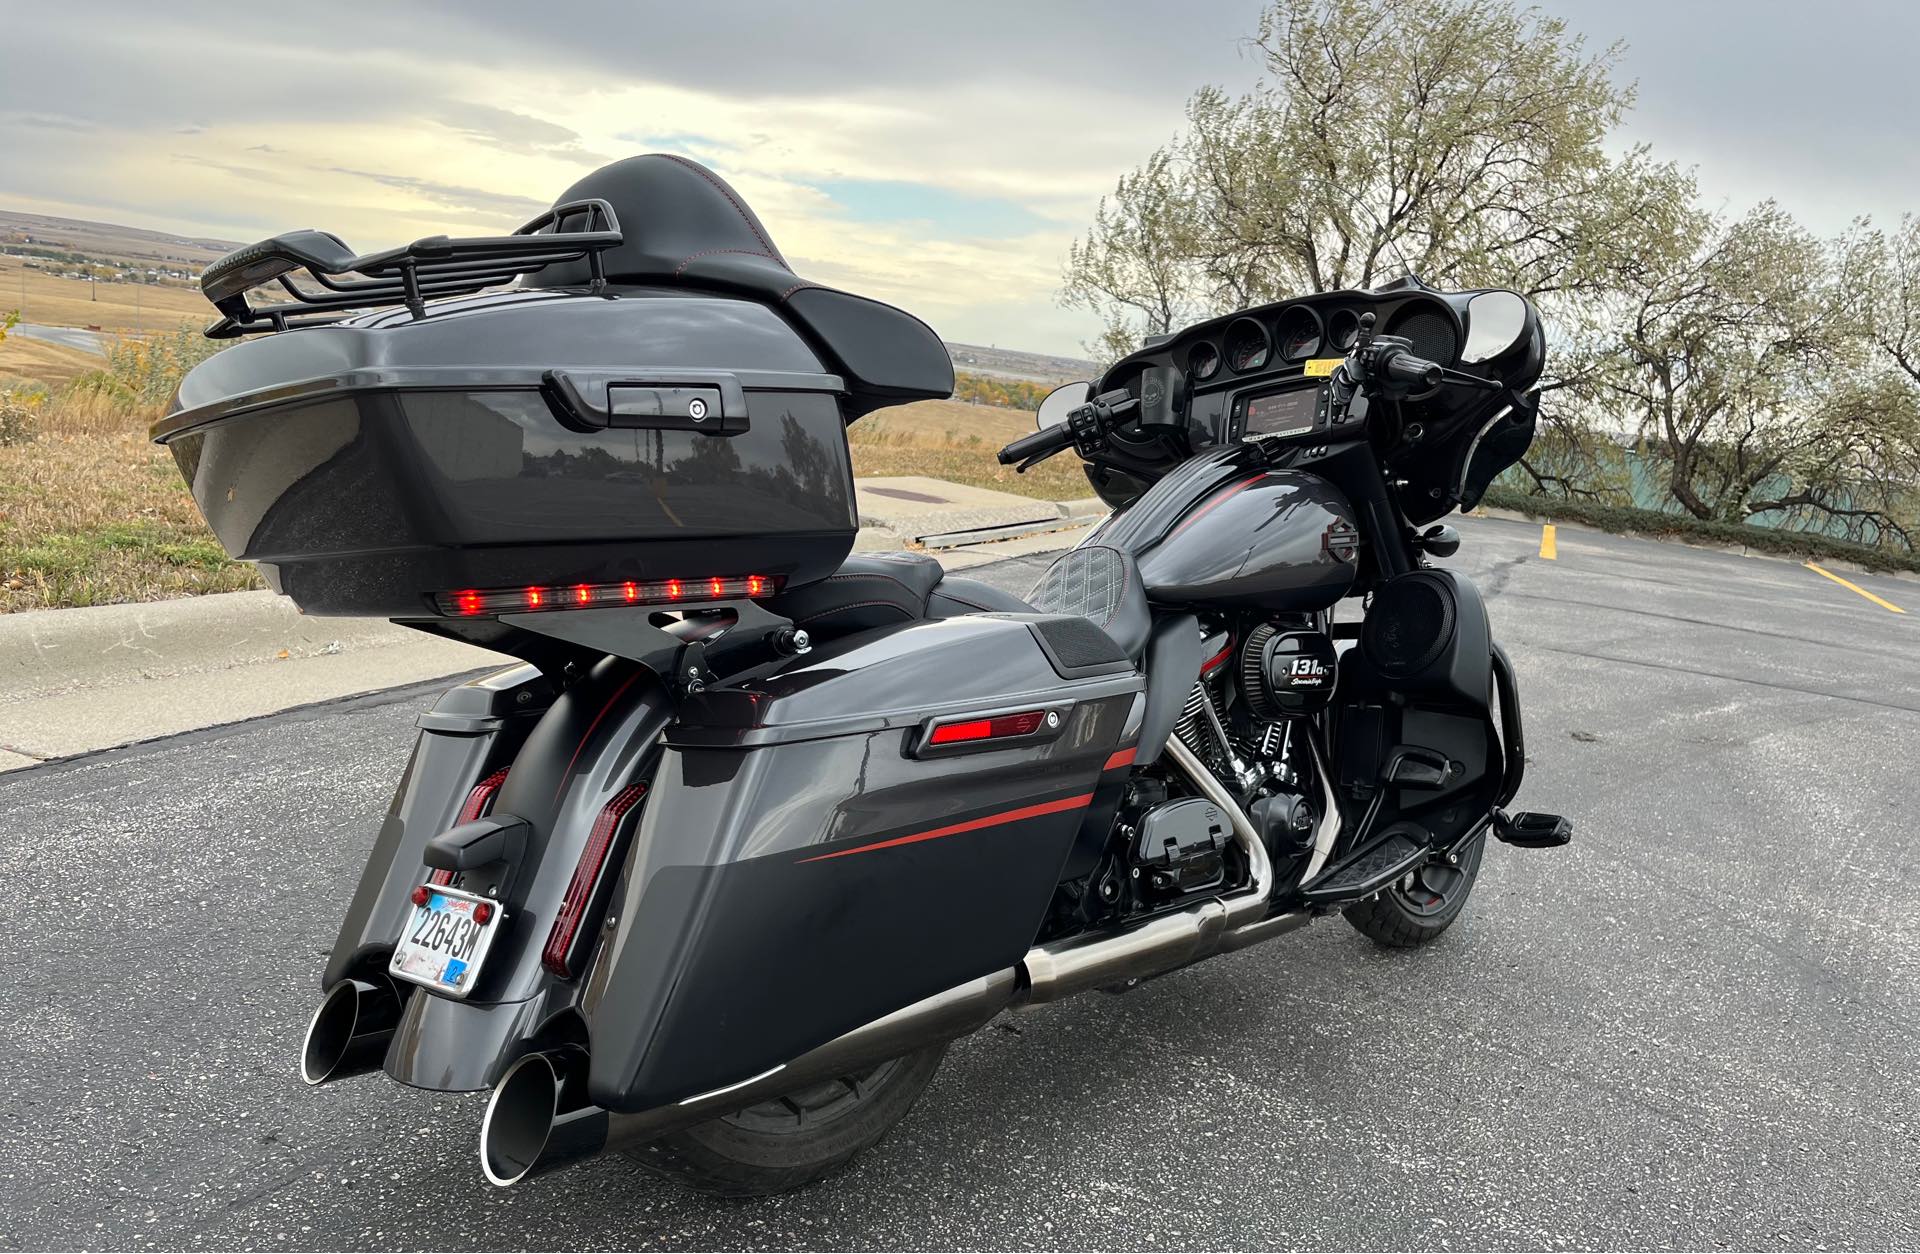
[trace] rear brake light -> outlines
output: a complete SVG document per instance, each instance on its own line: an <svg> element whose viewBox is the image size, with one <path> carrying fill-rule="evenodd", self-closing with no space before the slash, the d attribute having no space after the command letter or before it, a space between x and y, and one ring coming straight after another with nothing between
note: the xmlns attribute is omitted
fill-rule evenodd
<svg viewBox="0 0 1920 1254"><path fill-rule="evenodd" d="M783 583L782 576L748 575L687 580L676 579L587 584L558 587L531 586L507 589L465 589L437 594L434 604L441 614L455 618L533 611L547 611L615 605L668 604L693 599L699 601L765 597L776 593Z"/></svg>
<svg viewBox="0 0 1920 1254"><path fill-rule="evenodd" d="M484 778L471 789L456 819L456 825L473 821L481 817L489 810L494 799L508 775L508 768L503 768ZM437 869L431 873L429 882L436 885L450 885L455 873L448 869Z"/></svg>
<svg viewBox="0 0 1920 1254"><path fill-rule="evenodd" d="M646 795L646 785L636 784L617 794L602 810L595 822L562 900L542 953L542 964L551 974L564 979L573 978L571 957L577 937L613 849L615 838L627 816Z"/></svg>
<svg viewBox="0 0 1920 1254"><path fill-rule="evenodd" d="M1029 735L1038 730L1046 717L1046 712L1037 710L985 719L979 719L939 724L933 729L928 744L941 745Z"/></svg>

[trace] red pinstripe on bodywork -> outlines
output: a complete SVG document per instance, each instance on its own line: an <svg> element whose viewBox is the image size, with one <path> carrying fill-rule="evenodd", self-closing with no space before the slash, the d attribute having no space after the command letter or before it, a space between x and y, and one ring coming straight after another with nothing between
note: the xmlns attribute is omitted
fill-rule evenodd
<svg viewBox="0 0 1920 1254"><path fill-rule="evenodd" d="M1219 493L1197 510L1187 516L1173 531L1168 538L1178 535L1213 509L1252 485L1268 477L1268 472L1263 471Z"/></svg>
<svg viewBox="0 0 1920 1254"><path fill-rule="evenodd" d="M1137 746L1118 751L1111 755L1106 761L1102 769L1103 773L1131 765L1135 760L1137 752Z"/></svg>
<svg viewBox="0 0 1920 1254"><path fill-rule="evenodd" d="M798 860L803 863L825 860L942 838L1046 815L1086 808L1091 802L1094 794L1088 793L1032 805L926 831L902 836Z"/></svg>

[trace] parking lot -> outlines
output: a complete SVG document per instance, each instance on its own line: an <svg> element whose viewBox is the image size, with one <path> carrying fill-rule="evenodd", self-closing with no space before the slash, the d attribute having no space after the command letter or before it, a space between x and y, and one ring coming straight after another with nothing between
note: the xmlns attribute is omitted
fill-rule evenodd
<svg viewBox="0 0 1920 1254"><path fill-rule="evenodd" d="M1904 615L1799 565L1560 529L1555 559L1542 558L1538 525L1464 518L1458 566L1478 578L1521 677L1531 763L1520 805L1572 815L1576 844L1544 853L1493 846L1466 916L1439 944L1414 953L1377 950L1338 919L1112 997L1098 994L1003 1018L956 1046L916 1113L851 1171L805 1193L732 1204L678 1192L614 1156L505 1192L484 1183L474 1155L483 1100L412 1092L375 1076L309 1091L294 1066L323 958L431 692L392 692L0 777L8 887L1 1003L0 1247L534 1247L1868 1247L1920 1245L1920 845L1912 806L1920 741L1920 582L1842 574ZM967 572L1023 590L1043 558Z"/></svg>

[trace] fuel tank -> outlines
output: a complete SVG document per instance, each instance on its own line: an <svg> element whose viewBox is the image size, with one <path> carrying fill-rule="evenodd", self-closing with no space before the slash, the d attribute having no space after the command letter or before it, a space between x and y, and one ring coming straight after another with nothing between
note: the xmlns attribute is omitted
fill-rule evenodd
<svg viewBox="0 0 1920 1254"><path fill-rule="evenodd" d="M1149 600L1167 606L1245 606L1281 611L1312 612L1330 607L1349 591L1356 575L1359 535L1352 506L1341 491L1326 479L1304 471L1266 467L1238 447L1196 456L1160 479L1128 508L1113 516L1087 542L1122 548L1136 556Z"/></svg>

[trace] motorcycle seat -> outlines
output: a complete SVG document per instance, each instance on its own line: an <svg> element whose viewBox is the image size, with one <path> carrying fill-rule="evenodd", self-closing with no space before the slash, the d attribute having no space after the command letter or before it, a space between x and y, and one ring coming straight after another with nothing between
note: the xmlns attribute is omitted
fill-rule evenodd
<svg viewBox="0 0 1920 1254"><path fill-rule="evenodd" d="M980 613L1058 614L1084 617L1099 627L1130 660L1139 662L1148 634L1150 616L1141 579L1131 554L1102 546L1088 546L1066 552L1051 565L1025 599L979 581L948 576L936 558L922 553L855 554L828 578L790 590L768 601L766 606L823 640L897 623Z"/></svg>

